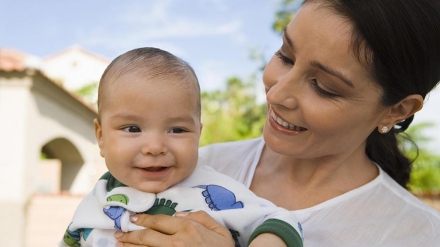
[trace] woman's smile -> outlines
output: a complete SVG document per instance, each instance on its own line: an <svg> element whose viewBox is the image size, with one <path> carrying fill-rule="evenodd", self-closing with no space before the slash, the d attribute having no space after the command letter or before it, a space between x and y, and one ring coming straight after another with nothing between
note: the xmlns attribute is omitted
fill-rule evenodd
<svg viewBox="0 0 440 247"><path fill-rule="evenodd" d="M276 130L280 131L283 133L291 135L295 135L299 134L299 133L307 130L306 128L294 125L282 119L281 117L277 116L273 110L271 110L269 114L270 114L269 121L270 125Z"/></svg>

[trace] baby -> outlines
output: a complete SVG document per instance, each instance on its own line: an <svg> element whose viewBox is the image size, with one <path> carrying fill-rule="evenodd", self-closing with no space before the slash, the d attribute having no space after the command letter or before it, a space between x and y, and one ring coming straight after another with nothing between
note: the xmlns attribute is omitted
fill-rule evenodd
<svg viewBox="0 0 440 247"><path fill-rule="evenodd" d="M116 240L113 235L116 230L129 231L142 228L130 222L129 217L134 214L161 214L174 215L175 212L204 210L230 230L237 246L264 246L257 244L271 233L279 238L270 246L303 246L301 225L292 213L256 196L242 184L205 166L197 166L199 141L202 128L201 116L200 90L197 78L191 66L181 59L165 51L155 48L139 48L127 52L114 59L104 72L100 81L98 95L98 119L94 120L96 138L108 170L99 180L92 191L83 200L78 207L72 220L59 246L115 246Z"/></svg>

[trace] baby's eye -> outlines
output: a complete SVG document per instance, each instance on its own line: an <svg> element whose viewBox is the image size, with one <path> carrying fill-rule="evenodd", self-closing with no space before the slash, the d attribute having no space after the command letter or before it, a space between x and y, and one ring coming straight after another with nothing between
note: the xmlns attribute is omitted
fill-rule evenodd
<svg viewBox="0 0 440 247"><path fill-rule="evenodd" d="M130 126L123 128L124 131L129 132L141 132L141 129L139 127L135 126Z"/></svg>
<svg viewBox="0 0 440 247"><path fill-rule="evenodd" d="M187 132L185 129L181 128L173 128L168 132L170 133L177 134Z"/></svg>

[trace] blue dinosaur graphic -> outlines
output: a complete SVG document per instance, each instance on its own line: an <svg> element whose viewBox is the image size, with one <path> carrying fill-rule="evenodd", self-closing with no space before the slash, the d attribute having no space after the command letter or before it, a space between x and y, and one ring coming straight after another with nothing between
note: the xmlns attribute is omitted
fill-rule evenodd
<svg viewBox="0 0 440 247"><path fill-rule="evenodd" d="M195 187L204 189L201 194L205 197L205 200L211 210L218 211L230 209L234 209L243 208L244 204L240 201L236 201L235 194L229 190L221 186L215 185L200 185Z"/></svg>
<svg viewBox="0 0 440 247"><path fill-rule="evenodd" d="M122 207L118 206L111 206L108 208L104 208L103 210L105 214L115 222L115 229L120 230L121 230L121 217L123 213L126 209Z"/></svg>

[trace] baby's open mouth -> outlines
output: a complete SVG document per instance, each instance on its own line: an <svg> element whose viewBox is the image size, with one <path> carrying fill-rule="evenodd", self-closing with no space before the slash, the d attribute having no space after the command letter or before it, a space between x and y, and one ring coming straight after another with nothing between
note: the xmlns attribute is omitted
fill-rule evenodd
<svg viewBox="0 0 440 247"><path fill-rule="evenodd" d="M170 167L148 167L146 168L142 168L145 170L151 172L157 172L165 170Z"/></svg>

